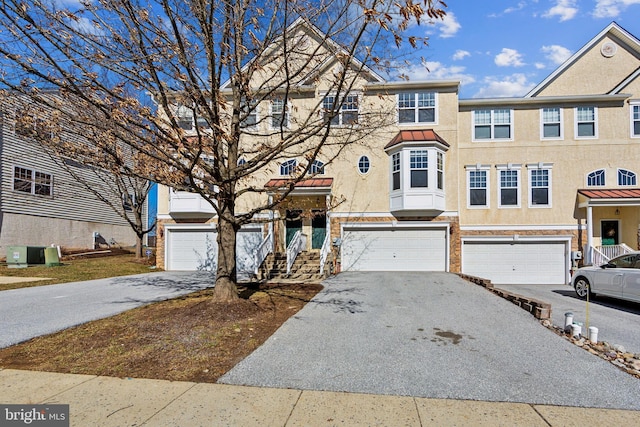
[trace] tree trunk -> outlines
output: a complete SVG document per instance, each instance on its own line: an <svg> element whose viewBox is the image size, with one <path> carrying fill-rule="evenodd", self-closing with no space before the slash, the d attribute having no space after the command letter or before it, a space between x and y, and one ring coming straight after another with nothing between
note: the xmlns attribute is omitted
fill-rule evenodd
<svg viewBox="0 0 640 427"><path fill-rule="evenodd" d="M139 259L143 257L143 243L142 236L137 234L136 235L135 258Z"/></svg>
<svg viewBox="0 0 640 427"><path fill-rule="evenodd" d="M221 302L233 302L239 300L238 290L236 284L237 277L236 274L236 240L238 228L233 222L228 219L227 215L224 214L219 216L217 241L218 245L218 260L216 280L213 295L213 300Z"/></svg>

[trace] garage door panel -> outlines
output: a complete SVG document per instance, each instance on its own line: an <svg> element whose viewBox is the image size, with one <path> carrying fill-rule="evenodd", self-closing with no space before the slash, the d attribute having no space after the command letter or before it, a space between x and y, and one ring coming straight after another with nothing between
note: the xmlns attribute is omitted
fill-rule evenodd
<svg viewBox="0 0 640 427"><path fill-rule="evenodd" d="M521 243L493 242L463 242L463 273L488 279L495 284L564 284L566 275L566 247L565 242Z"/></svg>
<svg viewBox="0 0 640 427"><path fill-rule="evenodd" d="M180 230L168 230L167 237L167 269L175 271L215 271L217 267L217 258L218 254L217 235L215 231L202 229ZM236 252L237 272L239 279L247 278L254 272L255 262L254 255L255 251L262 240L262 232L259 228L242 229L237 233Z"/></svg>
<svg viewBox="0 0 640 427"><path fill-rule="evenodd" d="M343 234L342 251L342 266L344 270L357 271L446 271L446 229L373 229L345 229Z"/></svg>
<svg viewBox="0 0 640 427"><path fill-rule="evenodd" d="M216 232L207 231L177 230L173 230L168 234L170 235L169 244L169 270L196 271L214 271L217 265L217 251Z"/></svg>

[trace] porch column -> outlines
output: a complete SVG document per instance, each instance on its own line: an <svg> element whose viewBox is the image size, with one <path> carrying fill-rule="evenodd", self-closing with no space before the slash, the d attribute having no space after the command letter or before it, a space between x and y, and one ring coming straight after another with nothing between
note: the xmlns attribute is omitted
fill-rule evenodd
<svg viewBox="0 0 640 427"><path fill-rule="evenodd" d="M330 220L329 209L330 203L330 199L331 199L330 195L326 195L325 198L326 199L325 204L325 209L326 213L325 217L326 223L326 233L329 237L331 235Z"/></svg>
<svg viewBox="0 0 640 427"><path fill-rule="evenodd" d="M268 228L268 232L270 236L271 242L271 249L274 253L275 252L274 231L274 226L273 222L274 218L274 213L273 209L270 209L268 214L269 218ZM273 201L273 197L274 196L270 195L268 197L268 202L270 206Z"/></svg>
<svg viewBox="0 0 640 427"><path fill-rule="evenodd" d="M585 256L587 264L592 264L592 252L591 248L593 247L593 227L592 220L593 222L592 207L587 205L587 239L586 252Z"/></svg>

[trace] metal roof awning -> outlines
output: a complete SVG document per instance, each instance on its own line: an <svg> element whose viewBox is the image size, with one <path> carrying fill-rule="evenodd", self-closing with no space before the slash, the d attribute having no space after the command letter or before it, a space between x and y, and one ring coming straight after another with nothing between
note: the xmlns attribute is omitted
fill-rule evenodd
<svg viewBox="0 0 640 427"><path fill-rule="evenodd" d="M333 178L311 178L303 179L297 182L295 180L284 178L270 179L265 185L265 188L271 193L275 193L289 190L293 184L293 189L290 194L293 195L326 194L330 194L333 182Z"/></svg>
<svg viewBox="0 0 640 427"><path fill-rule="evenodd" d="M635 206L640 206L640 188L619 188L617 189L578 189L577 194L574 214L574 218L578 219L585 218L585 214L580 210L588 207Z"/></svg>

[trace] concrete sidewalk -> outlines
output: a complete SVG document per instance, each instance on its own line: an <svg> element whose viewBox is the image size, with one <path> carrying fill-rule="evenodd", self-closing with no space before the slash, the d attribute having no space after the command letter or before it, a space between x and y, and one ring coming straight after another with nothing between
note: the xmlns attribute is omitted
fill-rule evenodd
<svg viewBox="0 0 640 427"><path fill-rule="evenodd" d="M0 404L70 404L70 426L223 426L332 426L337 425L360 426L525 426L568 426L635 425L640 418L640 412L634 411L475 401L417 398L413 397L249 387L227 385L140 379L125 379L106 377L13 370L0 370Z"/></svg>

